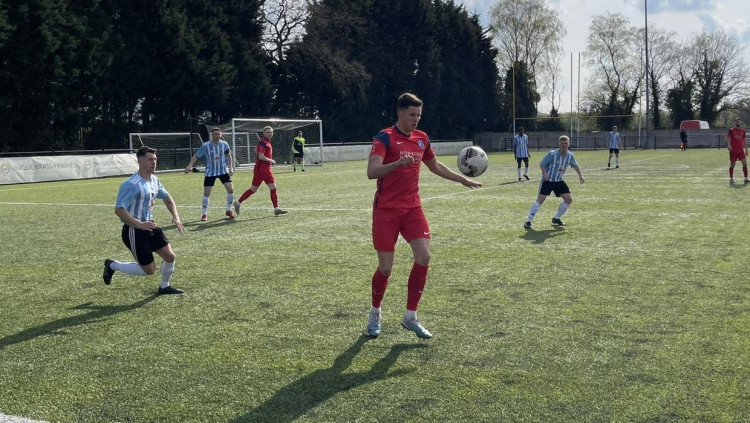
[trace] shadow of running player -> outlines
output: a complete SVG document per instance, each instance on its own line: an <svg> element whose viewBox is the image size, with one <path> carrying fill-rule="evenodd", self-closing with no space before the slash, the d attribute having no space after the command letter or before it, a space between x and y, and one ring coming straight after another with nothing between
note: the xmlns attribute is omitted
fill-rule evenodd
<svg viewBox="0 0 750 423"><path fill-rule="evenodd" d="M370 338L363 335L350 347L336 358L333 364L330 368L318 370L294 382L279 390L275 395L247 414L231 420L232 423L271 421L276 422L291 422L336 394L367 384L388 378L402 376L414 371L414 369L396 371L388 373L400 354L408 350L428 347L423 344L402 344L393 346L387 355L379 360L369 371L356 373L344 373L363 346Z"/></svg>
<svg viewBox="0 0 750 423"><path fill-rule="evenodd" d="M6 336L0 339L0 348L30 340L45 335L62 335L66 334L65 329L68 328L95 322L107 317L139 308L154 300L158 295L154 294L132 304L119 306L120 305L108 306L96 306L91 303L86 303L70 308L70 310L89 310L87 313L60 319L21 331L15 334Z"/></svg>

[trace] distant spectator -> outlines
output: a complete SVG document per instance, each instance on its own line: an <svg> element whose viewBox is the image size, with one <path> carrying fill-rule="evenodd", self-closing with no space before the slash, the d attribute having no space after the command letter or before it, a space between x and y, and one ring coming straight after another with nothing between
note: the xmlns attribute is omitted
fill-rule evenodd
<svg viewBox="0 0 750 423"><path fill-rule="evenodd" d="M680 146L681 151L687 151L688 137L685 127L681 128L680 137L681 141Z"/></svg>

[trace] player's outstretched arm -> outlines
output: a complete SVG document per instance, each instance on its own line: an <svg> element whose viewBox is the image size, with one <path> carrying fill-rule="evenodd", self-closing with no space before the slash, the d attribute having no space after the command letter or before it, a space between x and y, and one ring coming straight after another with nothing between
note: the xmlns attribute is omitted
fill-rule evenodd
<svg viewBox="0 0 750 423"><path fill-rule="evenodd" d="M476 181L466 178L465 176L455 172L446 166L435 158L433 158L424 162L430 171L439 176L452 181L458 182L469 188L478 188L482 186L482 184Z"/></svg>

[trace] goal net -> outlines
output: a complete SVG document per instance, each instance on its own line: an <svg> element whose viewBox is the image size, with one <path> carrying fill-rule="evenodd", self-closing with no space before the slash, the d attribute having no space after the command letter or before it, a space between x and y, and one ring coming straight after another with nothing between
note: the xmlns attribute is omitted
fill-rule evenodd
<svg viewBox="0 0 750 423"><path fill-rule="evenodd" d="M305 139L304 160L306 165L323 165L323 149L322 120L272 119L256 119L234 118L231 123L222 127L223 137L231 146L236 161L241 165L251 165L255 163L256 157L256 147L262 135L263 127L270 126L275 131L271 142L273 149L273 159L280 165L292 163L292 148L293 140L300 130Z"/></svg>
<svg viewBox="0 0 750 423"><path fill-rule="evenodd" d="M192 156L203 143L203 141L199 133L195 132L176 132L174 133L129 133L130 150L136 150L142 146L146 146L154 148L158 151L158 156L157 171L184 169L189 163Z"/></svg>

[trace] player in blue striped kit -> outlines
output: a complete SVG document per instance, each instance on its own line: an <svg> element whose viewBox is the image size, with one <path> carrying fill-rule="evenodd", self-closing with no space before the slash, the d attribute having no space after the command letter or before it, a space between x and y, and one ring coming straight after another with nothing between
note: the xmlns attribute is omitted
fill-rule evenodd
<svg viewBox="0 0 750 423"><path fill-rule="evenodd" d="M209 205L209 198L216 179L219 179L227 191L226 216L232 219L236 218L231 209L234 201L234 195L233 186L231 178L234 172L234 162L229 144L225 141L221 140L222 133L220 128L212 128L211 133L211 140L204 143L193 156L184 171L186 174L191 172L194 164L198 158L204 159L206 167L204 182L204 194L202 200L202 212L201 221L207 221L207 216Z"/></svg>
<svg viewBox="0 0 750 423"><path fill-rule="evenodd" d="M610 168L611 164L612 155L615 154L615 160L616 168L619 168L619 154L621 146L621 139L620 134L616 131L618 130L617 126L613 126L612 131L608 134L609 154L607 167Z"/></svg>
<svg viewBox="0 0 750 423"><path fill-rule="evenodd" d="M522 181L521 174L521 163L524 162L525 166L523 175L526 180L529 180L528 174L529 166L529 161L530 155L528 149L528 136L524 134L524 128L519 126L518 134L514 136L513 143L514 150L517 163L517 167L518 181Z"/></svg>
<svg viewBox="0 0 750 423"><path fill-rule="evenodd" d="M560 204L556 215L552 220L553 225L566 226L561 220L562 216L567 210L572 201L572 197L569 189L563 178L568 166L572 167L578 174L580 183L583 184L585 180L573 153L569 151L570 143L570 138L564 135L559 138L559 148L548 152L540 163L542 174L542 180L540 184L539 194L535 202L533 203L523 228L531 229L531 223L541 206L549 195L554 192L557 197L562 197L564 202Z"/></svg>
<svg viewBox="0 0 750 423"><path fill-rule="evenodd" d="M153 220L154 199L162 199L172 216L172 222L180 233L185 232L176 207L172 198L154 173L156 169L157 158L155 149L143 146L136 153L140 169L120 185L115 207L115 214L123 221L122 240L137 262L123 262L107 259L104 263L103 280L106 285L110 284L115 271L120 271L126 274L138 276L152 275L157 271L153 253L158 255L163 259L160 270L161 282L157 294L183 294L182 290L169 286L174 270L176 257L168 240L161 229Z"/></svg>

